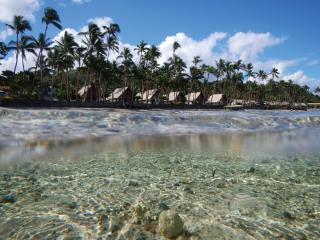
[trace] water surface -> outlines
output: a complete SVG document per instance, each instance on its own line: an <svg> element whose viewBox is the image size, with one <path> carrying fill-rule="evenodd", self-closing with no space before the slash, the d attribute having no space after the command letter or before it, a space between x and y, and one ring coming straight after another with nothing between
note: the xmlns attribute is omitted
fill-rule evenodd
<svg viewBox="0 0 320 240"><path fill-rule="evenodd" d="M320 131L320 111L299 112L281 111L242 111L238 112L218 111L135 111L102 109L36 110L0 109L0 239L163 239L156 230L159 213L168 208L175 208L184 221L184 239L320 239L320 151L319 147ZM116 221L117 228L112 227Z"/></svg>

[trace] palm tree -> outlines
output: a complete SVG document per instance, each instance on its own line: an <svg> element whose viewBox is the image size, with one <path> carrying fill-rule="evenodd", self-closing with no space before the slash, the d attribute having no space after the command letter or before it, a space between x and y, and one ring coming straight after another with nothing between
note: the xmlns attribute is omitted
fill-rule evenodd
<svg viewBox="0 0 320 240"><path fill-rule="evenodd" d="M107 35L107 39L111 37L115 37L113 38L117 39L117 34L120 33L120 26L116 23L112 23L108 26L103 26L103 29L105 29L105 33L104 31L103 36L106 35Z"/></svg>
<svg viewBox="0 0 320 240"><path fill-rule="evenodd" d="M110 51L119 53L119 44L117 40L114 36L112 36L108 38L106 43L107 53L107 60L109 59Z"/></svg>
<svg viewBox="0 0 320 240"><path fill-rule="evenodd" d="M51 23L53 25L60 30L62 29L62 27L60 23L61 22L60 19L59 15L55 9L48 7L44 9L44 16L42 18L42 22L45 23L45 30L44 32L45 38L47 33L48 27Z"/></svg>
<svg viewBox="0 0 320 240"><path fill-rule="evenodd" d="M119 54L118 59L122 59L122 64L124 79L124 86L126 86L128 85L128 81L132 71L131 71L133 67L134 63L132 57L133 59L133 56L129 48L125 47L124 47L123 51Z"/></svg>
<svg viewBox="0 0 320 240"><path fill-rule="evenodd" d="M10 40L9 45L6 49L10 51L13 50L16 52L19 51L21 55L21 59L23 68L23 86L25 86L25 67L26 53L28 52L33 54L36 55L33 44L32 43L32 37L28 36L22 36L17 45L16 41L11 41ZM22 90L22 93L24 93L24 90Z"/></svg>
<svg viewBox="0 0 320 240"><path fill-rule="evenodd" d="M61 22L60 19L59 15L55 9L48 7L44 9L44 14L42 18L42 23L45 23L45 29L44 33L39 35L39 39L44 40L43 43L46 41L47 31L50 24L51 24L60 30L62 29L62 27L60 23ZM40 44L39 47L39 52L36 65L36 69L38 68L39 62L42 58L43 52L43 50L48 50L45 46ZM40 68L40 89L42 84L43 78L43 73L42 75L43 70L44 69ZM40 66L43 66L43 64L40 64Z"/></svg>
<svg viewBox="0 0 320 240"><path fill-rule="evenodd" d="M101 33L100 29L97 24L93 23L89 23L88 27L88 31L79 33L79 35L85 36L82 42L86 47L86 51L85 55L84 60L91 55L99 56L107 54L105 53L106 49L103 43L102 38L103 34Z"/></svg>
<svg viewBox="0 0 320 240"><path fill-rule="evenodd" d="M46 38L44 33L40 33L37 39L33 37L31 38L33 46L34 49L38 49L39 51L38 58L37 56L36 69L41 65L40 59L41 61L42 56L41 52L44 50L48 51L50 48L50 46L52 43L49 38ZM41 83L42 81L42 73L41 75ZM40 69L41 71L41 66Z"/></svg>
<svg viewBox="0 0 320 240"><path fill-rule="evenodd" d="M279 78L279 74L280 74L278 69L277 68L273 68L269 74L271 75L273 81L275 78Z"/></svg>
<svg viewBox="0 0 320 240"><path fill-rule="evenodd" d="M176 50L179 48L181 48L181 46L176 40L173 44L173 54L175 54Z"/></svg>
<svg viewBox="0 0 320 240"><path fill-rule="evenodd" d="M13 22L11 26L11 24L7 24L5 25L11 29L11 30L15 31L16 35L16 42L15 40L16 47L15 51L16 57L16 61L14 69L14 75L16 72L18 61L20 51L19 46L19 36L21 35L27 30L31 31L32 29L30 25L29 21L25 20L23 16L17 15L15 15L13 19Z"/></svg>
<svg viewBox="0 0 320 240"><path fill-rule="evenodd" d="M153 45L152 45L148 51L146 52L145 59L146 57L147 70L150 74L147 78L146 87L148 91L150 88L149 84L149 80L154 80L155 70L159 67L158 62L157 60L161 57L161 53L157 46ZM148 100L148 95L147 97L147 102Z"/></svg>
<svg viewBox="0 0 320 240"><path fill-rule="evenodd" d="M144 79L146 78L145 73L146 73L145 68L145 64L146 60L145 58L147 51L148 53L149 48L147 43L143 41L141 41L134 50L136 51L139 57L139 62L138 69L140 74L139 78L141 82L141 96L143 95L144 89ZM132 89L132 93L134 90L135 89ZM135 85L135 84L136 83L132 84ZM134 85L133 87L135 87Z"/></svg>
<svg viewBox="0 0 320 240"><path fill-rule="evenodd" d="M143 41L141 41L134 50L137 51L138 54L140 58L139 63L140 66L141 64L144 59L144 57L146 53L149 49L148 46L148 44Z"/></svg>
<svg viewBox="0 0 320 240"><path fill-rule="evenodd" d="M268 75L267 74L264 70L259 70L257 74L257 76L260 80L261 79L262 82L264 82L267 78Z"/></svg>
<svg viewBox="0 0 320 240"><path fill-rule="evenodd" d="M57 41L57 47L58 47L61 54L60 57L63 64L63 68L66 72L66 98L68 101L70 96L69 93L69 70L73 68L74 64L74 56L76 49L78 46L74 39L74 36L66 31L65 31L64 35L58 40Z"/></svg>

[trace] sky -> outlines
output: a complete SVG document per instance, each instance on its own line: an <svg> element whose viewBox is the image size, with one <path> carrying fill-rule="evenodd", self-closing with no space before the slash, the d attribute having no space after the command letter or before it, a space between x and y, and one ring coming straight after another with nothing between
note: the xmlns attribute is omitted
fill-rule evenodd
<svg viewBox="0 0 320 240"><path fill-rule="evenodd" d="M198 55L203 59L204 63L213 65L217 59L222 58L229 60L236 60L241 59L247 63L253 63L257 70L262 69L269 72L273 67L279 68L281 79L290 80L302 85L307 84L313 89L320 85L320 1L316 0L222 0L200 0L196 1L186 0L164 0L158 1L138 0L134 1L130 0L0 0L0 41L9 41L12 37L12 33L3 25L12 21L13 15L17 14L25 16L31 23L33 28L32 35L38 35L44 28L41 19L44 8L50 6L58 11L64 28L62 32L50 26L49 33L50 38L54 40L59 38L65 30L76 35L76 39L81 43L80 37L75 34L84 30L88 22L94 22L101 26L116 22L121 26L120 47L126 46L132 50L142 40L148 43L157 45L161 51L162 55L160 64L172 55L172 43L177 40L182 47L177 52L190 66L193 56ZM0 66L0 70L13 68L14 58L10 55ZM32 64L32 56L28 56L28 64Z"/></svg>

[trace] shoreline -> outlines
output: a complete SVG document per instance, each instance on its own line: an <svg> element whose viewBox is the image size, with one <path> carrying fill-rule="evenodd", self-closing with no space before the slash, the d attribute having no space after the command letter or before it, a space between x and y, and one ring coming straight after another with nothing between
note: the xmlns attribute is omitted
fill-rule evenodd
<svg viewBox="0 0 320 240"><path fill-rule="evenodd" d="M101 108L118 109L141 110L153 110L157 109L168 110L227 110L231 111L240 110L252 109L259 110L300 110L307 111L310 107L310 106L306 107L279 106L265 106L261 105L257 106L228 106L228 107L220 105L199 105L177 104L143 104L139 103L129 104L118 103L100 102L85 103L81 102L43 101L22 101L18 100L14 101L10 100L11 101L0 101L0 107L11 108L45 108L43 109L59 108L63 109L68 108ZM318 107L311 107L313 109Z"/></svg>

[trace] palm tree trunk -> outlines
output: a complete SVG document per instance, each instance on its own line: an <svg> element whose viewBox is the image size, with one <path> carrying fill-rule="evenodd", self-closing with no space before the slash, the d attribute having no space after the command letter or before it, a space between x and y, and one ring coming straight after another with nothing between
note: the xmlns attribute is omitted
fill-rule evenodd
<svg viewBox="0 0 320 240"><path fill-rule="evenodd" d="M19 39L19 33L17 33L16 36L16 61L14 69L14 75L16 72L17 65L18 63L19 49L19 41L18 43Z"/></svg>
<svg viewBox="0 0 320 240"><path fill-rule="evenodd" d="M22 60L23 72L23 87L22 94L24 94L25 82L25 69L24 60L22 56Z"/></svg>

